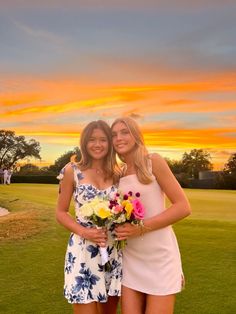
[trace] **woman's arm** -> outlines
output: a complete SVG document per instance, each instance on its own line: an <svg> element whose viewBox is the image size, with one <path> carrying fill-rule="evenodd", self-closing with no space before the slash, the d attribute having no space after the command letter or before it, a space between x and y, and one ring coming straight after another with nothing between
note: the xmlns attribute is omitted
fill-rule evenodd
<svg viewBox="0 0 236 314"><path fill-rule="evenodd" d="M158 183L165 194L172 204L164 211L156 216L145 219L144 224L144 229L149 230L147 229L153 230L162 228L172 224L190 215L191 211L190 205L183 190L173 174L170 169L167 163L161 156L157 154L153 154L151 158L152 162L152 170L155 177Z"/></svg>
<svg viewBox="0 0 236 314"><path fill-rule="evenodd" d="M152 162L152 171L161 188L171 203L169 207L161 213L151 217L143 220L143 225L133 225L129 223L126 223L116 228L116 233L118 240L121 240L142 235L147 232L163 228L173 224L187 216L191 213L190 205L185 195L183 190L174 176L166 162L161 156L157 154L153 154L151 158Z"/></svg>
<svg viewBox="0 0 236 314"><path fill-rule="evenodd" d="M101 246L105 246L105 244L107 237L105 232L103 229L91 228L87 228L82 226L78 223L75 220L69 213L69 208L74 188L74 176L72 167L69 164L65 169L64 176L60 183L60 190L57 203L56 214L56 218L59 223L72 232Z"/></svg>

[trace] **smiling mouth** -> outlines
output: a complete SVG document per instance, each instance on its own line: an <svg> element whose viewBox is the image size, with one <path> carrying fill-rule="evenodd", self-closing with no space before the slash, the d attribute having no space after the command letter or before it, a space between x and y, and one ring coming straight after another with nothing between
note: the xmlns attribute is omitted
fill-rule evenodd
<svg viewBox="0 0 236 314"><path fill-rule="evenodd" d="M117 148L121 148L125 147L125 144L120 144L116 145Z"/></svg>

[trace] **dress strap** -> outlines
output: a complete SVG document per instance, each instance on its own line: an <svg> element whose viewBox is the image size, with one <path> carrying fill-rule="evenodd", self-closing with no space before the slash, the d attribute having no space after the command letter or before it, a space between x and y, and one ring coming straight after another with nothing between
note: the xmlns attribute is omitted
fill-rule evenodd
<svg viewBox="0 0 236 314"><path fill-rule="evenodd" d="M71 166L73 169L74 173L74 177L75 185L79 185L80 183L80 179L81 181L84 177L83 173L81 171L76 163L72 162L70 162Z"/></svg>
<svg viewBox="0 0 236 314"><path fill-rule="evenodd" d="M75 185L79 185L81 179L85 178L84 177L81 171L78 167L76 163L72 162L70 162L64 166L60 171L58 177L57 175L57 179L61 181L62 180L63 180L66 167L71 166L73 170Z"/></svg>

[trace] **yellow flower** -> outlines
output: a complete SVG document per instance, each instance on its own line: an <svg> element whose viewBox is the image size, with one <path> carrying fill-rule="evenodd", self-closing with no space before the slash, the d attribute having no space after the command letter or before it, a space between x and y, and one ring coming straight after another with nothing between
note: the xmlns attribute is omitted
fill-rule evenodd
<svg viewBox="0 0 236 314"><path fill-rule="evenodd" d="M99 209L98 213L97 213L99 217L103 219L107 218L111 216L111 212L106 208L103 208L103 207Z"/></svg>
<svg viewBox="0 0 236 314"><path fill-rule="evenodd" d="M106 202L102 201L101 201L96 204L94 204L94 211L96 215L102 219L104 219L110 217L112 215L110 209L108 207Z"/></svg>
<svg viewBox="0 0 236 314"><path fill-rule="evenodd" d="M127 200L123 200L121 204L123 208L124 207L125 209L125 207L128 202Z"/></svg>
<svg viewBox="0 0 236 314"><path fill-rule="evenodd" d="M133 210L133 206L131 202L130 204L130 202L126 200L122 202L122 206L123 206L126 212L126 215L127 219L130 219L131 214Z"/></svg>

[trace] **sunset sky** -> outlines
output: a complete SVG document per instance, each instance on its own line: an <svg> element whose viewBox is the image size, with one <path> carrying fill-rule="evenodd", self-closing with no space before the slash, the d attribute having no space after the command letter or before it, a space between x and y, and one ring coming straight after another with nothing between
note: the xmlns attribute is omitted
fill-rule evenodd
<svg viewBox="0 0 236 314"><path fill-rule="evenodd" d="M216 169L220 169L236 148L236 0L181 0L177 1L139 0L116 1L108 0L42 0L38 1L22 0L1 1L0 25L0 129L14 130L17 134L38 140L41 145L41 166L51 163L65 152L78 145L80 131L90 120L105 119L109 124L117 117L126 115L136 118L141 127L149 150L158 152L164 157L180 159L183 153L195 148L204 148L210 152Z"/></svg>

